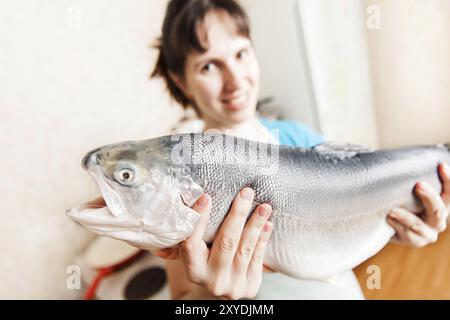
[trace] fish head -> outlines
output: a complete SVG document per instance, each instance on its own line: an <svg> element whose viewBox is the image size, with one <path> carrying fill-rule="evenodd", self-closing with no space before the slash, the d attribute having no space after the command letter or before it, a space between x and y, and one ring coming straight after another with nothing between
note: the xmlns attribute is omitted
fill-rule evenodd
<svg viewBox="0 0 450 320"><path fill-rule="evenodd" d="M83 211L68 213L72 218L97 233L126 241L141 248L150 249L171 247L188 237L192 232L199 220L199 215L189 207L200 197L203 192L202 188L192 179L188 167L171 161L170 156L170 148L157 140L153 140L119 143L98 148L86 154L82 160L82 166L91 176L97 184L109 210L109 216L103 212L101 218L90 212L83 216Z"/></svg>

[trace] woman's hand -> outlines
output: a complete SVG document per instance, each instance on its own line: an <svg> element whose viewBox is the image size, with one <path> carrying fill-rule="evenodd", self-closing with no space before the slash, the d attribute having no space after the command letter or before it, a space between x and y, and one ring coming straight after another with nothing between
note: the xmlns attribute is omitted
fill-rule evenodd
<svg viewBox="0 0 450 320"><path fill-rule="evenodd" d="M246 218L251 208L254 195L253 189L244 187L236 197L228 214L224 220L210 249L203 240L204 235L212 205L212 199L205 193L192 208L203 216L191 236L180 244L179 248L172 248L155 251L154 254L167 259L173 259L180 258L184 264L186 275L190 281L205 288L214 295L232 299L251 298L256 295L261 285L263 268L263 259L268 240L272 231L272 224L268 219L272 210L269 204L260 204L253 213L246 224Z"/></svg>
<svg viewBox="0 0 450 320"><path fill-rule="evenodd" d="M447 220L450 210L450 171L447 164L441 164L438 169L442 182L443 190L440 196L429 184L422 182L417 184L415 188L416 195L420 198L425 209L422 213L416 214L401 208L395 208L389 213L387 221L397 232L392 239L392 242L408 245L412 247L423 247L428 244L436 242L439 234L445 230L447 225Z"/></svg>

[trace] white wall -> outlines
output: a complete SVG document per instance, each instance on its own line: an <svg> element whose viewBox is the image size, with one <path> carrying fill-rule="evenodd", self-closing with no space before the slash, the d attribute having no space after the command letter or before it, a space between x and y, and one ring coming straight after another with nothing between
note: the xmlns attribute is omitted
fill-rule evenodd
<svg viewBox="0 0 450 320"><path fill-rule="evenodd" d="M285 116L305 122L322 131L326 139L345 141L381 148L410 144L450 142L450 0L397 0L393 1L377 0L263 0L242 0L249 10L252 19L255 43L262 67L262 96L273 95L276 99L274 104L280 106Z"/></svg>
<svg viewBox="0 0 450 320"><path fill-rule="evenodd" d="M271 107L279 110L281 115L285 118L304 122L317 130L321 130L319 119L317 113L317 108L312 89L312 83L302 35L301 24L297 5L295 0L266 0L262 1L254 0L242 0L248 11L252 24L252 35L261 68L261 98L272 97Z"/></svg>
<svg viewBox="0 0 450 320"><path fill-rule="evenodd" d="M80 159L86 151L99 145L124 139L144 138L162 134L179 118L179 108L170 106L160 82L147 80L156 56L149 45L159 33L166 1L154 0L113 1L109 0L70 0L0 1L0 143L1 147L0 218L0 298L69 298L80 295L79 291L69 291L66 287L66 269L92 236L65 216L64 210L99 194L94 183L80 167Z"/></svg>
<svg viewBox="0 0 450 320"><path fill-rule="evenodd" d="M374 147L378 146L378 141L370 70L365 29L365 16L362 2L358 0L335 1L331 0L266 0L262 1L242 0L248 9L252 20L253 36L262 71L261 97L272 96L276 99L273 104L279 107L284 117L304 122L321 131L326 139L350 142Z"/></svg>
<svg viewBox="0 0 450 320"><path fill-rule="evenodd" d="M313 85L321 127L326 139L349 142L374 147L378 147L378 138L368 54L365 29L366 27L363 3L359 0L334 1L330 0L298 0L308 60L310 64Z"/></svg>
<svg viewBox="0 0 450 320"><path fill-rule="evenodd" d="M381 28L367 31L369 42L380 142L382 147L391 147L409 144L450 142L450 0L397 0L393 1L373 0L366 0L366 5L378 5L381 15Z"/></svg>

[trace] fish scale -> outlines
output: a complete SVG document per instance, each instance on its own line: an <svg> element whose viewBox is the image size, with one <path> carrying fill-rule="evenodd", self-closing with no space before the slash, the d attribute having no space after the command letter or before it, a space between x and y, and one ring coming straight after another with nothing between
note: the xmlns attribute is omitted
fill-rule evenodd
<svg viewBox="0 0 450 320"><path fill-rule="evenodd" d="M266 250L264 264L289 276L306 279L326 279L356 266L383 248L395 232L386 222L386 215L392 207L401 207L417 212L423 209L413 193L415 182L426 181L439 191L441 187L437 169L438 164L444 162L450 163L449 145L415 146L375 151L348 144L327 143L311 149L260 143L226 135L197 133L166 136L147 140L126 142L104 146L87 154L81 162L98 184L109 209L94 217L95 213L78 210L68 211L70 216L95 232L126 241L142 248L152 249L176 245L190 235L198 222L199 216L189 208L204 191L211 196L213 205L204 239L208 242L212 242L236 195L245 186L251 187L256 191L252 209L259 203L269 203L273 209L271 217L274 227ZM116 177L124 172L133 177L133 181L122 182Z"/></svg>

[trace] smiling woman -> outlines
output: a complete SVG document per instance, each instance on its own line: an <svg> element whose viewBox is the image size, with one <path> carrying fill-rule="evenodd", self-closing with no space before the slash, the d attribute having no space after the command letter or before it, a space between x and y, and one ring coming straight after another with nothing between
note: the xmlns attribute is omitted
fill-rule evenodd
<svg viewBox="0 0 450 320"><path fill-rule="evenodd" d="M247 120L253 117L257 103L259 87L259 67L250 38L249 23L247 16L240 6L233 1L190 1L186 3L179 1L172 1L169 5L163 27L163 34L157 47L160 51L158 60L152 76L162 76L165 80L170 93L185 108L191 106L206 123L206 128L230 127Z"/></svg>
<svg viewBox="0 0 450 320"><path fill-rule="evenodd" d="M199 36L203 45L207 46L208 50L203 53L190 54L187 58L185 67L186 71L185 78L173 75L175 81L202 116L206 124L206 128L229 127L253 117L257 102L259 86L259 67L250 41L247 37L241 36L236 32L232 18L222 11L218 11L214 14L208 14L205 18L204 25L199 31ZM215 39L209 43L208 39Z"/></svg>
<svg viewBox="0 0 450 320"><path fill-rule="evenodd" d="M262 142L272 142L277 139L270 130L277 130L280 144L288 144L305 147L310 147L323 142L322 137L307 127L294 122L284 121L272 121L256 118L256 108L260 82L260 70L251 39L248 18L243 10L235 0L171 0L168 5L162 31L162 35L158 44L159 56L153 75L163 77L172 96L185 108L192 107L203 121L205 130L211 129L232 135ZM268 203L257 206L248 220L241 219L251 211L254 193L250 188L244 188L236 196L223 222L211 247L205 245L204 236L212 206L212 198L206 194L201 196L191 208L202 216L191 236L175 247L153 251L161 257L174 260L167 263L169 281L173 298L183 298L205 297L205 293L233 299L258 297L263 298L347 298L356 299L364 297L353 273L349 270L328 281L305 281L289 278L276 274L272 277L263 275L263 259L272 229L271 207ZM445 229L443 222L448 212L450 187L441 165L440 172L443 179L444 191L441 197L431 187L421 193L422 188L415 188L426 209L423 213L414 213L403 209L389 215L388 221L396 231L395 241L414 246L422 246L434 241L438 233Z"/></svg>
<svg viewBox="0 0 450 320"><path fill-rule="evenodd" d="M152 76L164 78L171 96L185 108L192 107L204 122L204 130L213 129L253 140L257 131L257 141L273 143L276 139L269 130L279 130L280 143L310 147L323 141L319 135L307 127L293 122L281 121L271 121L256 118L256 108L260 83L260 70L250 37L249 21L243 9L234 0L171 0L168 5L160 39L156 47L159 51L159 57ZM250 211L254 191L245 187L236 197L226 219L220 228L211 248L206 247L203 236L213 201L208 195L202 196L192 208L203 217L192 235L178 247L155 251L157 255L169 259L180 258L167 263L168 277L173 298L225 297L234 299L255 297L257 293L259 298L270 297L270 292L277 292L272 298L362 298L361 292L351 271L338 276L340 284L297 280L277 274L271 277L263 276L262 258L272 229L272 223L268 221L272 210L269 204L258 205L246 224L242 217Z"/></svg>

